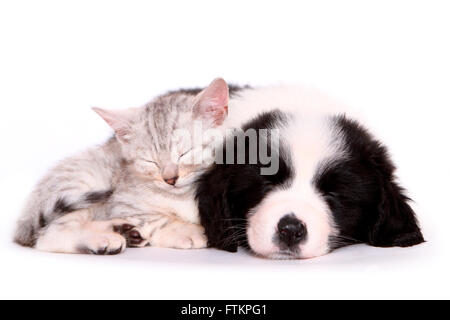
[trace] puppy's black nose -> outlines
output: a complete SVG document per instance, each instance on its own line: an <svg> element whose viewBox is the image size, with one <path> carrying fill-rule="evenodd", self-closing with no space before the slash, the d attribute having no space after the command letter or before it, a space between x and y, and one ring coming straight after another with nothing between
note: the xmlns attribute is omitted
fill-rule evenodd
<svg viewBox="0 0 450 320"><path fill-rule="evenodd" d="M300 220L296 218L294 214L288 214L281 218L277 226L278 230L278 236L281 244L290 248L295 246L299 244L306 236L307 231L306 227Z"/></svg>

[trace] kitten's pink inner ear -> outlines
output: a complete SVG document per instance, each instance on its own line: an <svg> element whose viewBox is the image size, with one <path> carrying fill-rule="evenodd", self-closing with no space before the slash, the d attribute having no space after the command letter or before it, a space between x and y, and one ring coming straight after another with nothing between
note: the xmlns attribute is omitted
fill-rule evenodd
<svg viewBox="0 0 450 320"><path fill-rule="evenodd" d="M200 117L208 122L214 126L218 126L223 123L228 113L229 91L227 83L221 78L217 78L205 89L201 92L200 92L196 98L196 104L194 110L194 114L196 117Z"/></svg>
<svg viewBox="0 0 450 320"><path fill-rule="evenodd" d="M102 117L105 121L115 132L118 138L125 140L128 138L131 133L131 128L129 120L129 112L126 110L108 110L96 107L93 108L93 110Z"/></svg>

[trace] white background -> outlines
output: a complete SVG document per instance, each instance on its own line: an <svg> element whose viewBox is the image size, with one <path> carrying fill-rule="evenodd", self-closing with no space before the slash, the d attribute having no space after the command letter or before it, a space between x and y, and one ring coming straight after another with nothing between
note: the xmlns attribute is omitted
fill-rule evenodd
<svg viewBox="0 0 450 320"><path fill-rule="evenodd" d="M0 1L0 194L2 207L0 214L0 298L250 298L449 298L449 189L450 27L450 9L448 1L254 1L23 1ZM93 144L100 143L111 134L105 124L89 108L93 106L116 108L142 105L158 93L179 87L204 86L218 75L234 83L258 85L285 83L301 83L314 86L351 106L364 112L380 138L388 145L399 168L398 175L412 197L428 243L408 249L380 249L361 245L342 249L321 258L300 261L273 261L256 258L243 253L232 254L211 250L188 251L148 248L128 250L125 254L113 257L49 254L19 247L11 243L11 231L25 198L36 181L54 161Z"/></svg>

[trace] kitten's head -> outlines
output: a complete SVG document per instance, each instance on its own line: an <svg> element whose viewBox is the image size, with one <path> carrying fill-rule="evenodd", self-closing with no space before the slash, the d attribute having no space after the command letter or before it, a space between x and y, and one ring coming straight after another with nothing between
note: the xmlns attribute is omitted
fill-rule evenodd
<svg viewBox="0 0 450 320"><path fill-rule="evenodd" d="M144 179L150 179L160 188L173 193L181 193L212 160L216 140L213 136L205 137L203 133L207 130L219 129L227 116L229 94L228 87L225 81L221 78L214 80L205 90L182 90L166 94L155 99L143 107L114 111L97 108L93 108L113 129L122 149L123 156L129 164L129 168L136 174Z"/></svg>

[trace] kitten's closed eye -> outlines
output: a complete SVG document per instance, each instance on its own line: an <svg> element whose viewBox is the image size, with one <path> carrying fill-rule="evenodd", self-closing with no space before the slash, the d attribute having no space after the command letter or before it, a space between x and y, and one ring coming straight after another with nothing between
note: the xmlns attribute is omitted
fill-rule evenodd
<svg viewBox="0 0 450 320"><path fill-rule="evenodd" d="M194 150L194 148L191 148L181 154L178 159L180 159L185 156L189 154L190 152Z"/></svg>
<svg viewBox="0 0 450 320"><path fill-rule="evenodd" d="M197 148L192 148L185 152L180 155L178 159L178 163L182 165L192 165L201 164L203 160L203 151L204 151L202 147L195 147Z"/></svg>
<svg viewBox="0 0 450 320"><path fill-rule="evenodd" d="M154 161L149 160L145 160L144 158L143 162L144 161L151 164L155 165L155 166L159 167L158 163Z"/></svg>
<svg viewBox="0 0 450 320"><path fill-rule="evenodd" d="M149 175L153 175L159 172L160 170L158 163L151 160L139 159L135 161L135 166L136 170L143 174Z"/></svg>

